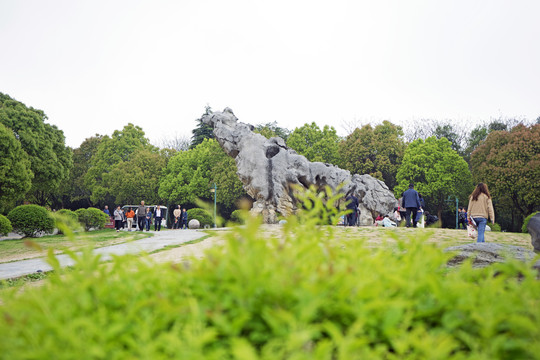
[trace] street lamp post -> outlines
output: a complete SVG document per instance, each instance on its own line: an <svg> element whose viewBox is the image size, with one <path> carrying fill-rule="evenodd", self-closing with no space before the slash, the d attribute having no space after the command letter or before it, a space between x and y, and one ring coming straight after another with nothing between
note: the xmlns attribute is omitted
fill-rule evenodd
<svg viewBox="0 0 540 360"><path fill-rule="evenodd" d="M217 186L214 182L212 185L213 185L211 189L210 187L210 192L214 193L214 211L213 216L214 228L216 228L216 202L217 190Z"/></svg>

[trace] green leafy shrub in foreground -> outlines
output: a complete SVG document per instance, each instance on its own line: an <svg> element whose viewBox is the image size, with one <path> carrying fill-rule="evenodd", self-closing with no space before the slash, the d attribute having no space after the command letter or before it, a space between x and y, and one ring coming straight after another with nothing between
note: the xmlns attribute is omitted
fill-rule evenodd
<svg viewBox="0 0 540 360"><path fill-rule="evenodd" d="M120 256L108 266L100 266L88 251L77 257L78 263L72 271L62 272L57 265L46 286L19 291L15 289L3 297L0 307L0 357L8 359L44 358L69 359L83 357L91 359L160 358L194 359L535 359L540 352L540 286L528 264L512 262L478 270L468 264L449 271L445 265L450 255L425 242L426 238L402 239L376 248L365 246L363 242L335 238L332 227L316 225L328 216L335 220L332 210L322 217L324 206L321 198L312 197L312 206L308 206L299 219L291 217L283 227L284 237L263 239L260 224L253 218L246 225L231 232L224 246L211 248L203 259L192 259L188 265L154 264L147 260Z"/></svg>
<svg viewBox="0 0 540 360"><path fill-rule="evenodd" d="M524 233L528 233L528 231L527 227L529 222L531 218L537 214L538 214L538 212L534 212L528 216L524 219L524 222L522 226L522 232Z"/></svg>
<svg viewBox="0 0 540 360"><path fill-rule="evenodd" d="M54 229L54 221L49 212L43 207L36 205L22 205L15 208L8 213L8 217L15 232L24 236L25 237L35 237L40 233L52 233Z"/></svg>
<svg viewBox="0 0 540 360"><path fill-rule="evenodd" d="M197 219L200 223L201 227L210 226L214 225L213 224L213 218L211 214L207 211L201 208L195 208L187 210L188 216L188 220L195 219Z"/></svg>
<svg viewBox="0 0 540 360"><path fill-rule="evenodd" d="M7 236L13 229L11 223L8 218L3 215L0 214L0 235L5 236Z"/></svg>
<svg viewBox="0 0 540 360"><path fill-rule="evenodd" d="M91 229L100 229L104 228L106 224L109 220L109 216L99 209L91 207L85 209L82 208L75 211L78 217L79 221L87 232Z"/></svg>

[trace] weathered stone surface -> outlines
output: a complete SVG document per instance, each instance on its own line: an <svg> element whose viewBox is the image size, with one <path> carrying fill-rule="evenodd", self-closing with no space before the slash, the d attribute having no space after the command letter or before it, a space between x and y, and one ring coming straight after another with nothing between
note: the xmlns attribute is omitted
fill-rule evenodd
<svg viewBox="0 0 540 360"><path fill-rule="evenodd" d="M200 227L200 222L196 219L191 219L188 223L188 228L191 229L199 229Z"/></svg>
<svg viewBox="0 0 540 360"><path fill-rule="evenodd" d="M531 243L533 247L536 252L540 252L540 213L539 213L530 218L527 228L528 231L531 236Z"/></svg>
<svg viewBox="0 0 540 360"><path fill-rule="evenodd" d="M460 264L465 260L469 258L473 258L473 267L484 267L496 263L504 262L509 257L522 261L527 261L532 259L535 257L535 253L531 250L516 246L491 243L470 243L463 245L449 247L444 250L446 252L458 252L455 257L451 259L448 263L449 266L455 266Z"/></svg>
<svg viewBox="0 0 540 360"><path fill-rule="evenodd" d="M239 122L231 109L227 108L222 112L218 112L203 116L203 122L213 127L215 137L226 153L234 158L238 169L237 174L242 182L245 190L255 201L250 211L260 213L266 223L277 223L279 213L285 217L297 211L295 197L295 184L306 188L313 184L320 187L327 185L336 190L340 184L344 184L341 191L345 193L352 192L357 196L362 206L362 218L367 222L367 217L371 216L370 226L377 213L390 214L397 202L393 194L383 182L368 175L351 175L349 171L341 169L334 165L317 162L311 162L286 146L284 140L278 137L267 139L263 136L253 132L253 126Z"/></svg>

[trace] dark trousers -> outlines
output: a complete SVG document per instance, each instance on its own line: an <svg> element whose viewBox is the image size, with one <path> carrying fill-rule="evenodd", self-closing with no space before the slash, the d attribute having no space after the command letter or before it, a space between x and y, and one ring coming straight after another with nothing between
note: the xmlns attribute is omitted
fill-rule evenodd
<svg viewBox="0 0 540 360"><path fill-rule="evenodd" d="M357 215L355 211L351 212L353 213L347 214L347 225L350 226L355 226L357 221Z"/></svg>
<svg viewBox="0 0 540 360"><path fill-rule="evenodd" d="M115 220L115 226L116 230L119 230L122 226L122 220Z"/></svg>
<svg viewBox="0 0 540 360"><path fill-rule="evenodd" d="M173 229L179 229L180 227L181 222L180 218L175 218L175 223L174 221Z"/></svg>
<svg viewBox="0 0 540 360"><path fill-rule="evenodd" d="M154 230L156 231L160 231L161 227L161 223L162 219L161 217L155 217Z"/></svg>
<svg viewBox="0 0 540 360"><path fill-rule="evenodd" d="M467 225L468 225L466 220L459 219L458 224L458 229L461 228L461 224L463 227L463 229L467 229Z"/></svg>
<svg viewBox="0 0 540 360"><path fill-rule="evenodd" d="M406 227L410 227L411 217L412 216L413 227L416 228L417 226L416 215L418 211L418 208L414 207L407 207L406 210Z"/></svg>
<svg viewBox="0 0 540 360"><path fill-rule="evenodd" d="M184 229L185 227L187 230L188 225L188 221L184 219L181 219L180 222L180 229Z"/></svg>
<svg viewBox="0 0 540 360"><path fill-rule="evenodd" d="M138 230L143 231L144 229L146 219L143 215L143 217L137 217L138 226Z"/></svg>

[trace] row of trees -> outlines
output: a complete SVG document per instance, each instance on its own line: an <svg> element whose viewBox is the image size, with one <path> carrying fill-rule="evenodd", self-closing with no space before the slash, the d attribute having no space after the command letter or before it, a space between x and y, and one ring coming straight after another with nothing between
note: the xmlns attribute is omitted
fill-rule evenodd
<svg viewBox="0 0 540 360"><path fill-rule="evenodd" d="M102 207L106 204L136 204L143 199L148 203L182 204L191 207L199 200L214 201L209 189L214 184L218 185L217 202L223 215L228 216L236 207L236 202L246 196L236 173L235 161L226 155L213 138L212 130L199 119L191 140L175 138L163 141L160 147L152 145L140 127L130 124L108 136L98 134L88 138L76 149L66 148L62 131L45 123L46 117L42 111L30 108L0 93L0 137L3 154L0 165L0 181L2 186L0 205L4 213L23 200L56 208ZM366 173L384 181L398 198L412 180L427 200L428 210L438 213L447 226L454 226L450 200L456 198L464 205L476 182L485 181L493 192L498 220L505 229L516 230L524 217L535 210L539 203L540 124L526 126L514 120L498 121L476 127L467 133L450 124L438 124L428 121L419 122L413 132L405 133L403 128L387 121L375 126L367 125L356 127L344 138L339 137L333 127L326 126L321 129L313 122L290 131L274 123L256 125L256 131L267 137L280 136L292 148L312 161L320 161L337 165L354 173ZM208 106L204 113L211 113Z"/></svg>

